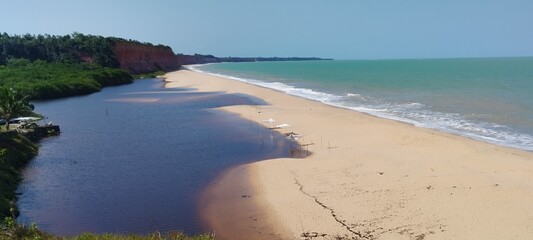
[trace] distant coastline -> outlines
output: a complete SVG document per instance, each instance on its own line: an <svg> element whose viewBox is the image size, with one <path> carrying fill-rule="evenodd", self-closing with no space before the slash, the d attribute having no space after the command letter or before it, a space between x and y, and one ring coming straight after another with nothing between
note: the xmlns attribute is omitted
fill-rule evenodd
<svg viewBox="0 0 533 240"><path fill-rule="evenodd" d="M210 63L233 62L254 62L277 61L309 61L330 60L334 60L329 58L309 57L216 57L212 55L200 55L202 54L189 55L177 54L178 60L181 65L204 64Z"/></svg>

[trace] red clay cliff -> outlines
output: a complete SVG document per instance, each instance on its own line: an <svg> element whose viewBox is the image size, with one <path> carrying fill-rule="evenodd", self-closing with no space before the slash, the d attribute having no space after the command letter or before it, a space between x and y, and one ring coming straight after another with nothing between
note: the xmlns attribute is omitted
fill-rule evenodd
<svg viewBox="0 0 533 240"><path fill-rule="evenodd" d="M178 61L178 58L174 53L170 47L160 46L155 46L131 42L124 42L120 41L115 44L114 52L120 64L120 68L125 70L133 74L138 74L159 71L171 71L179 69L180 65Z"/></svg>

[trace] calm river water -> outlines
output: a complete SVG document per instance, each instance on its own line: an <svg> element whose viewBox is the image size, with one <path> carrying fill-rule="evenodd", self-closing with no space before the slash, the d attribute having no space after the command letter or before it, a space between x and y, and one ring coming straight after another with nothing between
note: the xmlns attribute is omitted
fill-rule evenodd
<svg viewBox="0 0 533 240"><path fill-rule="evenodd" d="M256 124L228 113L210 109L216 107L239 104L265 104L260 100L249 96L219 93L200 93L179 89L164 89L161 79L147 79L125 86L106 88L101 92L85 96L35 103L37 111L61 126L62 135L42 140L39 154L24 171L24 179L19 188L20 195L19 204L21 212L19 221L27 224L34 222L42 229L58 235L71 235L83 232L146 233L179 230L192 234L204 231L206 226L198 216L198 198L202 190L222 171L234 165L271 158L290 156L289 144L285 138Z"/></svg>

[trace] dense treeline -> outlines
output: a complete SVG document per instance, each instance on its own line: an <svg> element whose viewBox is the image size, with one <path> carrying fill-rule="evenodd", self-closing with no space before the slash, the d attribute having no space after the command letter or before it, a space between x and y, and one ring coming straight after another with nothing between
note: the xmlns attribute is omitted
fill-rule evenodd
<svg viewBox="0 0 533 240"><path fill-rule="evenodd" d="M95 64L89 64L83 63L79 64L69 63L49 63L42 60L38 60L31 62L26 59L12 59L8 61L6 66L0 66L0 86L12 88L23 95L29 94L32 99L47 99L64 97L91 93L99 91L102 87L127 83L131 83L133 79L131 75L123 70L112 68L102 67Z"/></svg>
<svg viewBox="0 0 533 240"><path fill-rule="evenodd" d="M42 60L49 62L76 63L80 63L84 62L93 63L106 67L119 68L119 63L113 50L117 42L127 42L138 43L144 45L155 46L150 43L141 43L137 41L113 37L107 37L77 33L62 36L50 35L33 35L29 34L21 35L10 35L6 33L0 33L0 65L6 65L10 59L27 59L31 61ZM157 47L170 48L170 47L162 45L157 45Z"/></svg>
<svg viewBox="0 0 533 240"><path fill-rule="evenodd" d="M20 36L16 35L11 36L3 32L0 36L0 65L6 65L10 59L27 59L31 61L42 60L49 62L65 62L74 63L89 62L108 67L118 67L119 63L114 55L113 50L115 42L120 39L114 38L107 38L100 36L86 35L78 33L63 36L43 35L32 35L28 34Z"/></svg>

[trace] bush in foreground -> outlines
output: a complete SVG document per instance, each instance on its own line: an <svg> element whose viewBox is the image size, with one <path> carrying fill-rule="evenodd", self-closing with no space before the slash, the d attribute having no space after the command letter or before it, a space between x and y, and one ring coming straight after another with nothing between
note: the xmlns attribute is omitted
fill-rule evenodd
<svg viewBox="0 0 533 240"><path fill-rule="evenodd" d="M137 235L131 234L127 235L111 234L105 234L99 235L88 233L70 237L60 237L54 236L39 230L35 224L33 224L28 227L17 223L14 217L6 217L0 227L0 239L3 240L213 240L215 239L214 235L209 234L205 234L194 236L188 236L182 233L172 233L164 234L156 233L148 235Z"/></svg>

